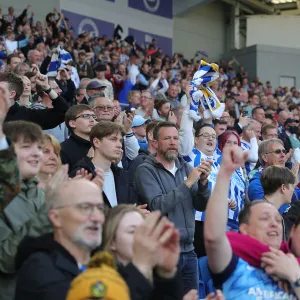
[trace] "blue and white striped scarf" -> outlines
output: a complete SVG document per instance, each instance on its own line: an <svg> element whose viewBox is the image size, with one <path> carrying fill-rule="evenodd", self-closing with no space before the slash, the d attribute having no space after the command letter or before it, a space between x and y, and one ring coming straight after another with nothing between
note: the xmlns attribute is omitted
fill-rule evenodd
<svg viewBox="0 0 300 300"><path fill-rule="evenodd" d="M48 71L47 76L50 77L56 77L57 75L58 69L69 63L73 60L71 54L63 49L61 46L58 46L57 49L57 53L53 53L51 58L51 62L50 62Z"/></svg>
<svg viewBox="0 0 300 300"><path fill-rule="evenodd" d="M203 108L204 112L203 113L204 119L213 118L220 118L225 109L225 105L219 101L217 97L213 91L209 86L220 76L218 72L219 68L215 63L209 64L201 59L199 70L195 73L191 82L193 89L190 93L192 97L190 108L191 111L197 112L200 104Z"/></svg>
<svg viewBox="0 0 300 300"><path fill-rule="evenodd" d="M210 190L211 191L212 191L214 187L216 182L217 174L218 174L220 165L217 162L213 157L214 156L210 157L207 156L199 150L195 148L194 147L193 152L190 156L185 156L184 158L192 167L196 167L201 164L201 159L205 159L210 158L213 162L211 169L211 171L208 177L208 186ZM204 222L205 218L205 212L195 211L195 220Z"/></svg>
<svg viewBox="0 0 300 300"><path fill-rule="evenodd" d="M236 209L235 211L234 211L230 209L228 211L228 219L234 221L229 223L232 225L235 223L235 226L237 230L238 228L238 215L241 210L242 209L245 202L245 196L246 182L243 173L242 168L238 168L240 169L235 170L231 177L228 198L232 200L235 200L237 204ZM222 158L222 154L218 159L218 163L221 165Z"/></svg>

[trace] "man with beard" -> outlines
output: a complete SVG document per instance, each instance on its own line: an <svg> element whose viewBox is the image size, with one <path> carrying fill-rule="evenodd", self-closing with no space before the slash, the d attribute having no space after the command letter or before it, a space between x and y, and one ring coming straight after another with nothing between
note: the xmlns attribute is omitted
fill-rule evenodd
<svg viewBox="0 0 300 300"><path fill-rule="evenodd" d="M194 169L178 155L179 141L179 135L177 127L174 123L168 122L160 122L154 129L153 133L154 145L157 151L156 156L150 156L137 168L135 179L135 185L141 201L148 205L148 209L152 211L159 210L171 220L180 231L180 235L181 253L178 268L183 280L185 294L192 289L198 289L198 276L197 257L195 253L193 244L195 227L194 216L194 210L204 211L210 194L207 178L210 172L210 162L204 161Z"/></svg>

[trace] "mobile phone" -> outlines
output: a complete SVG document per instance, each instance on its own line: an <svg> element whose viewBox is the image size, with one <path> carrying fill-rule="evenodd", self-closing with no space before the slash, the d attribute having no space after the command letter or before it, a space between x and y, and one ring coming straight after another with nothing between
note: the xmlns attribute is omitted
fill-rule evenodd
<svg viewBox="0 0 300 300"><path fill-rule="evenodd" d="M131 113L136 109L128 107L125 109L125 112L127 116L127 118L129 114L133 114Z"/></svg>
<svg viewBox="0 0 300 300"><path fill-rule="evenodd" d="M242 116L248 116L248 111L247 110L243 110L242 112Z"/></svg>

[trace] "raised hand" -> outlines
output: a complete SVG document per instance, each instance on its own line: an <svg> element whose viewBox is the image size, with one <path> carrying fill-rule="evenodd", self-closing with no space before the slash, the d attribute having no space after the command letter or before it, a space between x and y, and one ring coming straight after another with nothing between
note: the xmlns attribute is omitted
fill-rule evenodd
<svg viewBox="0 0 300 300"><path fill-rule="evenodd" d="M40 86L45 90L49 89L50 87L48 81L48 77L45 75L38 73L36 79L36 84Z"/></svg>
<svg viewBox="0 0 300 300"><path fill-rule="evenodd" d="M230 175L237 169L244 165L246 161L248 156L248 152L243 152L242 148L238 146L232 146L234 147L225 148L223 152L222 161L221 165L220 170L224 171L229 175Z"/></svg>
<svg viewBox="0 0 300 300"><path fill-rule="evenodd" d="M62 165L58 171L50 178L49 179L46 185L45 190L46 194L50 194L54 191L57 190L58 186L69 180L68 172L69 166L67 165Z"/></svg>
<svg viewBox="0 0 300 300"><path fill-rule="evenodd" d="M38 66L36 64L32 64L31 69L32 72L36 74L39 74L40 73L39 70Z"/></svg>
<svg viewBox="0 0 300 300"><path fill-rule="evenodd" d="M133 257L132 262L147 279L152 279L153 268L157 267L159 271L163 273L167 276L169 275L174 276L180 253L179 238L179 232L175 229L174 224L169 221L165 216L161 218L161 212L155 211L147 216L145 220L136 230L134 235L133 252Z"/></svg>
<svg viewBox="0 0 300 300"><path fill-rule="evenodd" d="M180 237L179 230L175 229L174 224L168 221L164 226L165 230L161 232L160 243L157 249L157 253L159 260L157 266L157 273L163 277L173 277L177 270L177 266L180 254Z"/></svg>
<svg viewBox="0 0 300 300"><path fill-rule="evenodd" d="M263 253L261 258L261 262L264 267L265 272L270 275L275 276L282 280L286 280L291 283L295 282L300 273L300 268L297 260L295 256L290 253L286 254L279 250L270 247L271 251Z"/></svg>
<svg viewBox="0 0 300 300"><path fill-rule="evenodd" d="M203 186L204 185L207 183L208 179L208 177L211 171L212 161L206 161L202 159L201 162L201 164L199 166L200 172L201 170L200 181Z"/></svg>
<svg viewBox="0 0 300 300"><path fill-rule="evenodd" d="M243 127L248 126L250 122L250 118L249 116L245 116L241 115L239 121L239 122Z"/></svg>
<svg viewBox="0 0 300 300"><path fill-rule="evenodd" d="M142 211L144 215L147 215L151 213L148 209L147 211L147 206L149 205L145 204L142 204L144 205L138 205L137 208L138 208Z"/></svg>
<svg viewBox="0 0 300 300"><path fill-rule="evenodd" d="M123 123L125 130L126 134L127 133L131 132L131 128L133 120L134 114L133 110L132 112L127 115L125 114L123 119Z"/></svg>
<svg viewBox="0 0 300 300"><path fill-rule="evenodd" d="M158 239L157 234L154 234L155 228L159 227L158 226L158 221L161 215L160 212L156 211L149 215L141 225L137 227L134 235L133 250L133 255L132 262L145 277L151 280L153 275L153 268L157 265L158 259L158 255L156 254L156 250L158 246ZM166 222L165 217L160 220Z"/></svg>
<svg viewBox="0 0 300 300"><path fill-rule="evenodd" d="M201 173L201 169L200 166L196 166L198 167L193 168L187 179L184 181L186 182L184 182L187 187L190 188L195 184L200 177Z"/></svg>
<svg viewBox="0 0 300 300"><path fill-rule="evenodd" d="M229 200L228 205L229 209L230 209L234 211L235 211L237 206L237 202L234 200Z"/></svg>
<svg viewBox="0 0 300 300"><path fill-rule="evenodd" d="M177 118L173 111L170 110L168 116L168 121L173 123L176 124L177 122Z"/></svg>

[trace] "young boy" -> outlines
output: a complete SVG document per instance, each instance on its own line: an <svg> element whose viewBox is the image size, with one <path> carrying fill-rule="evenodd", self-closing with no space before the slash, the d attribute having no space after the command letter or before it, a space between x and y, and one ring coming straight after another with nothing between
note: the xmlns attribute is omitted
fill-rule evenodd
<svg viewBox="0 0 300 300"><path fill-rule="evenodd" d="M38 181L36 177L40 168L43 155L42 148L42 131L41 127L33 123L25 121L14 121L3 124L3 131L5 135L12 143L15 149L21 178L21 190L4 208L0 216L0 291L1 299L6 300L14 298L15 280L15 257L19 243L26 235L37 236L49 232L51 229L44 203L44 192L37 187Z"/></svg>

